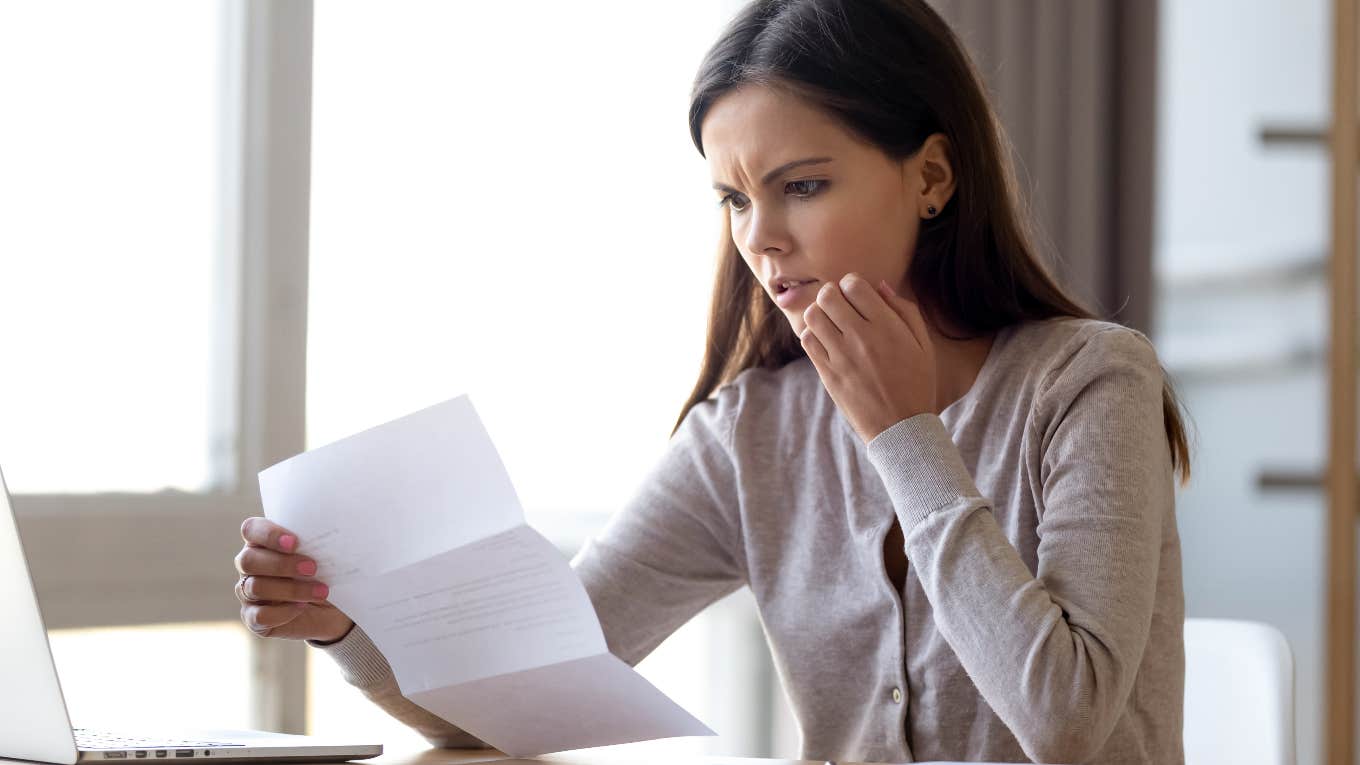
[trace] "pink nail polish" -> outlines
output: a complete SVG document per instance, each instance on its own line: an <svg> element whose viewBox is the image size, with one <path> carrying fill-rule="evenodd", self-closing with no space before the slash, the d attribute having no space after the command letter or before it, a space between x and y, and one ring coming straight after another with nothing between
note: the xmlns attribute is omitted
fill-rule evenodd
<svg viewBox="0 0 1360 765"><path fill-rule="evenodd" d="M313 588L314 597L321 599L327 598L328 593L328 587L324 584L318 583Z"/></svg>
<svg viewBox="0 0 1360 765"><path fill-rule="evenodd" d="M317 564L313 561L304 561L297 564L297 572L304 576L311 576L315 574L317 570Z"/></svg>
<svg viewBox="0 0 1360 765"><path fill-rule="evenodd" d="M279 541L279 546L286 552L291 552L294 548L296 544L296 537L289 534L280 536Z"/></svg>

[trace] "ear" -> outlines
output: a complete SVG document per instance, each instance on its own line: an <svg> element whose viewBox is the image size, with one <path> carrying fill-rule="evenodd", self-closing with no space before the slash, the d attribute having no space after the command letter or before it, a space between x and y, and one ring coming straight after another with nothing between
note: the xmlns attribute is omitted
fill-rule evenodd
<svg viewBox="0 0 1360 765"><path fill-rule="evenodd" d="M928 136L916 153L912 155L904 169L911 182L907 188L919 209L918 214L924 218L929 218L928 208L933 206L938 212L943 210L955 191L956 178L951 157L953 148L944 133L935 133Z"/></svg>

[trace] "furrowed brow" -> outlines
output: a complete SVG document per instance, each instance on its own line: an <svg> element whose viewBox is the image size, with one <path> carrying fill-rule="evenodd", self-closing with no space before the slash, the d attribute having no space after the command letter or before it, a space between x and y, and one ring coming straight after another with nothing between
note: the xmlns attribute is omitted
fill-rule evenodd
<svg viewBox="0 0 1360 765"><path fill-rule="evenodd" d="M811 157L792 161L778 167L766 174L761 181L762 186L767 185L784 173L795 168L808 165L827 163L833 160L829 157ZM720 191L731 192L736 192L737 190L723 183L715 182L713 188Z"/></svg>

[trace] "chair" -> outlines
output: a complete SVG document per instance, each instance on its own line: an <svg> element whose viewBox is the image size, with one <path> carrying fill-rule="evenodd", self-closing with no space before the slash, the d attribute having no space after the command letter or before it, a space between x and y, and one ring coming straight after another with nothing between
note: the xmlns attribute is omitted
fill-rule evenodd
<svg viewBox="0 0 1360 765"><path fill-rule="evenodd" d="M1186 666L1183 731L1186 765L1248 765L1295 765L1293 656L1287 640L1278 629L1266 623L1236 620L1192 618L1185 621L1184 637Z"/></svg>

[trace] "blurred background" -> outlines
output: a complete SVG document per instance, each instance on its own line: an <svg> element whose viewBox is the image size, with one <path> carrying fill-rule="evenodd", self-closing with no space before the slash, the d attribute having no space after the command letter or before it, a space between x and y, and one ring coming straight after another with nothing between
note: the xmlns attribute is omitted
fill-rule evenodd
<svg viewBox="0 0 1360 765"><path fill-rule="evenodd" d="M0 2L0 464L15 502L73 718L105 727L148 720L372 736L393 746L424 741L368 703L320 652L251 636L239 623L232 589L240 520L260 512L255 472L283 458L466 392L493 436L533 524L570 555L632 492L659 454L698 372L720 223L708 171L687 134L688 89L701 57L740 5L736 0L455 3L427 0ZM1329 158L1324 136L1331 118L1331 4L1322 0L942 0L934 3L970 48L999 108L1047 255L1064 281L1108 317L1150 334L1193 419L1195 480L1177 494L1188 615L1267 621L1285 632L1295 653L1298 762L1324 762L1327 497ZM721 735L678 742L694 753L795 757L799 742L748 593L742 590L693 619L638 668Z"/></svg>

